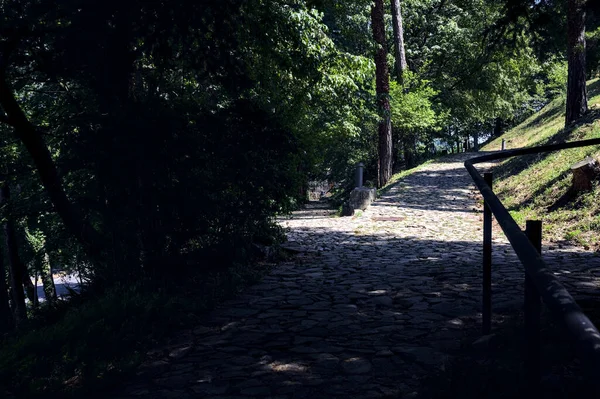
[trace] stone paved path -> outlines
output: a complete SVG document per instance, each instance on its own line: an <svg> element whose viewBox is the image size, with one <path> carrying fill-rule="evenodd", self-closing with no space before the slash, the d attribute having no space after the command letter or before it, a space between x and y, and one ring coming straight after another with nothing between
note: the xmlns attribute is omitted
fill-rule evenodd
<svg viewBox="0 0 600 399"><path fill-rule="evenodd" d="M314 208L299 212L280 222L288 229L289 245L302 252L293 262L281 264L266 278L237 299L226 303L210 315L210 324L184 333L141 369L139 381L131 384L122 397L175 398L406 398L417 396L423 377L445 367L449 358L457 354L466 335L472 337L480 319L481 214L477 209L471 181L462 165L467 155L459 155L431 164L400 182L359 216L351 218L333 218L330 211ZM521 304L523 276L519 262L501 234L496 234L494 245L493 303L495 314L517 310ZM596 290L600 280L600 258L576 249L555 245L544 248L545 256L566 283L582 294Z"/></svg>

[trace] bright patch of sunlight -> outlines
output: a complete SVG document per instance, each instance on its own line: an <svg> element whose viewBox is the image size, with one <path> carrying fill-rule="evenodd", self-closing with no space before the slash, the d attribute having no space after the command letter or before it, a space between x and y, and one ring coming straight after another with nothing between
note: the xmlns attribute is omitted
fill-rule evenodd
<svg viewBox="0 0 600 399"><path fill-rule="evenodd" d="M286 363L274 362L267 365L271 370L275 372L281 372L302 373L307 371L307 367L303 365L295 363Z"/></svg>
<svg viewBox="0 0 600 399"><path fill-rule="evenodd" d="M387 293L389 291L385 290L376 290L372 291L369 291L368 294L373 295L382 295Z"/></svg>
<svg viewBox="0 0 600 399"><path fill-rule="evenodd" d="M457 319L453 319L449 321L448 320L448 324L450 324L456 326L460 326L464 325L464 323L461 319L455 318Z"/></svg>

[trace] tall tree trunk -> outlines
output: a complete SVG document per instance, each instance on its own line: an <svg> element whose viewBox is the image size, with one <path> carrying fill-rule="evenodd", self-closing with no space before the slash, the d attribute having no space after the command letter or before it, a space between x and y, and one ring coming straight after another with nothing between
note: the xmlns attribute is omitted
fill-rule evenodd
<svg viewBox="0 0 600 399"><path fill-rule="evenodd" d="M403 84L403 74L408 68L407 64L404 44L403 29L400 0L391 0L391 5L393 25L395 55L395 67L398 83Z"/></svg>
<svg viewBox="0 0 600 399"><path fill-rule="evenodd" d="M56 288L54 283L51 265L50 258L49 254L44 250L43 255L41 259L41 264L39 269L46 301L51 304L55 302L57 298Z"/></svg>
<svg viewBox="0 0 600 399"><path fill-rule="evenodd" d="M17 246L11 250L16 253L16 257L18 261L18 267L21 269L22 283L26 293L27 297L34 307L38 307L38 303L36 295L36 288L32 281L28 270L26 265L22 261L18 252L18 244L16 240L16 231L14 228L14 223L11 221L12 226L15 231L15 240L13 245Z"/></svg>
<svg viewBox="0 0 600 399"><path fill-rule="evenodd" d="M385 185L392 175L392 134L390 113L389 90L389 72L387 64L387 51L385 35L384 12L384 5L383 0L375 0L371 12L373 37L378 46L375 56L376 72L376 84L377 100L380 117L378 132L379 141L378 150L378 186L381 187Z"/></svg>
<svg viewBox="0 0 600 399"><path fill-rule="evenodd" d="M34 273L33 285L34 289L34 301L36 308L39 304L39 297L37 288L38 284L38 273L36 270Z"/></svg>
<svg viewBox="0 0 600 399"><path fill-rule="evenodd" d="M8 290L7 283L7 271L5 268L4 260L4 256L0 252L0 334L4 333L8 331L12 328L12 317L9 302Z"/></svg>
<svg viewBox="0 0 600 399"><path fill-rule="evenodd" d="M404 82L404 76L405 72L408 68L406 58L404 44L403 29L401 11L400 0L390 0L391 7L394 42L395 70L396 80L401 87ZM399 152L403 148L405 152L408 145L409 147L411 142L401 142L405 139L406 135L400 135L401 139L393 141L398 144L397 148L392 149L394 153ZM408 169L408 165L405 165L406 169Z"/></svg>
<svg viewBox="0 0 600 399"><path fill-rule="evenodd" d="M587 99L586 78L585 72L586 64L585 18L585 6L586 0L568 0L567 22L568 48L568 74L567 91L566 114L565 126L576 120L588 111Z"/></svg>
<svg viewBox="0 0 600 399"><path fill-rule="evenodd" d="M15 321L17 326L27 319L27 313L25 301L25 295L23 287L23 282L25 277L23 273L23 268L20 264L20 259L16 250L17 246L15 231L14 226L10 217L8 217L4 224L5 242L5 247L8 256L10 275L10 281L15 317ZM10 191L7 183L5 181L0 188L0 204L6 204L10 198Z"/></svg>
<svg viewBox="0 0 600 399"><path fill-rule="evenodd" d="M479 131L477 130L473 132L473 147L472 147L475 152L479 151Z"/></svg>
<svg viewBox="0 0 600 399"><path fill-rule="evenodd" d="M81 215L68 199L62 185L49 151L43 139L33 124L31 124L17 102L12 90L6 81L5 71L0 71L0 104L6 113L9 124L14 127L16 135L28 150L34 162L44 187L49 195L51 202L67 228L78 240L92 259L98 260L105 248L104 238L90 224L85 221Z"/></svg>
<svg viewBox="0 0 600 399"><path fill-rule="evenodd" d="M403 137L403 144L404 154L406 169L410 169L416 166L416 150L415 152L416 141L414 137L410 134L405 134Z"/></svg>
<svg viewBox="0 0 600 399"><path fill-rule="evenodd" d="M501 118L497 117L495 120L493 135L493 137L498 137L502 134L503 130L503 122Z"/></svg>

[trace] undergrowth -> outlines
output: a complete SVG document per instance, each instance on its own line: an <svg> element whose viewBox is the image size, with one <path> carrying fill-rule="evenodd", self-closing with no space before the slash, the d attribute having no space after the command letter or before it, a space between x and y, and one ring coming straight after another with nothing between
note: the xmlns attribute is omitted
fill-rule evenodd
<svg viewBox="0 0 600 399"><path fill-rule="evenodd" d="M263 263L262 267L236 266L225 271L185 276L180 285L167 288L150 287L141 282L137 286L117 287L97 297L81 296L40 313L18 332L3 339L0 349L0 397L15 398L70 398L87 397L101 389L106 390L133 372L143 359L146 351L184 327L198 324L203 314L217 303L235 294L245 286L259 280L269 266Z"/></svg>

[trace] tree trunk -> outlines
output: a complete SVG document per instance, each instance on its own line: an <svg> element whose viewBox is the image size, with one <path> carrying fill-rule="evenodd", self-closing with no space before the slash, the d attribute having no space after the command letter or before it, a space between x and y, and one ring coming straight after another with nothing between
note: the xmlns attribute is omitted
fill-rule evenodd
<svg viewBox="0 0 600 399"><path fill-rule="evenodd" d="M416 153L415 148L416 140L412 135L408 134L404 136L404 154L406 166L406 169L410 169L416 166Z"/></svg>
<svg viewBox="0 0 600 399"><path fill-rule="evenodd" d="M597 178L599 170L598 164L596 160L588 156L586 159L573 165L571 168L572 174L572 190L576 192L590 191L593 187L593 181Z"/></svg>
<svg viewBox="0 0 600 399"><path fill-rule="evenodd" d="M401 153L402 149L402 144L400 139L398 137L401 135L392 127L392 137L393 143L392 154L393 174L401 171L402 159Z"/></svg>
<svg viewBox="0 0 600 399"><path fill-rule="evenodd" d="M381 119L379 123L378 136L379 136L378 155L378 186L381 187L385 185L392 175L392 139L389 94L389 74L386 57L387 53L385 34L384 13L384 5L383 0L376 0L373 5L371 12L373 37L378 46L375 57L376 71L376 88L378 108Z"/></svg>
<svg viewBox="0 0 600 399"><path fill-rule="evenodd" d="M498 118L495 119L493 135L493 137L498 137L502 134L503 130L503 123L502 119L498 117Z"/></svg>
<svg viewBox="0 0 600 399"><path fill-rule="evenodd" d="M90 224L86 222L77 210L70 202L67 197L48 149L38 131L29 121L17 102L11 88L7 83L4 72L0 70L0 103L8 118L8 123L13 126L16 134L31 155L44 187L48 193L52 204L67 228L78 240L92 259L98 260L105 248L104 241L101 235Z"/></svg>
<svg viewBox="0 0 600 399"><path fill-rule="evenodd" d="M18 250L18 244L15 238L14 246L15 244L16 246L13 250L15 251L18 262L18 267L21 268L22 283L26 293L27 297L34 307L38 307L38 303L36 293L36 288L32 281L28 270L26 265L22 261L19 255ZM14 230L14 223L11 222ZM15 236L16 239L16 233Z"/></svg>
<svg viewBox="0 0 600 399"><path fill-rule="evenodd" d="M8 290L7 283L7 271L4 264L4 258L0 252L0 334L4 333L8 331L12 328L12 317L9 302Z"/></svg>
<svg viewBox="0 0 600 399"><path fill-rule="evenodd" d="M56 289L53 277L49 253L43 252L43 257L41 261L40 273L44 292L46 300L47 301L52 304L56 301L57 297Z"/></svg>
<svg viewBox="0 0 600 399"><path fill-rule="evenodd" d="M405 51L403 33L403 25L402 20L400 0L391 0L391 7L393 23L394 42L395 52L395 66L398 83L402 84L404 72L408 69Z"/></svg>
<svg viewBox="0 0 600 399"><path fill-rule="evenodd" d="M565 126L576 120L585 114L588 110L587 101L586 76L585 74L586 62L585 19L585 6L586 0L568 0L567 20L568 48L567 52L568 56L568 74L567 91L566 114Z"/></svg>
<svg viewBox="0 0 600 399"><path fill-rule="evenodd" d="M394 40L395 72L397 83L403 86L404 78L404 72L408 69L405 52L404 43L402 19L401 11L400 0L390 0L391 5L392 21ZM407 160L404 168L408 169L413 166L412 156L410 156L404 160ZM412 150L406 148L412 143L404 141L402 144L405 153Z"/></svg>
<svg viewBox="0 0 600 399"><path fill-rule="evenodd" d="M23 287L23 282L25 277L23 273L23 267L20 266L20 259L16 250L17 244L14 226L9 216L4 223L5 243L5 248L7 252L7 256L9 263L11 289L15 316L15 321L17 326L27 319L27 313L25 301L25 295ZM0 189L0 204L6 204L10 197L10 191L7 183L4 183Z"/></svg>
<svg viewBox="0 0 600 399"><path fill-rule="evenodd" d="M39 297L37 288L38 284L38 271L34 272L33 286L34 288L34 301L36 308L39 304Z"/></svg>
<svg viewBox="0 0 600 399"><path fill-rule="evenodd" d="M478 144L479 138L479 131L474 131L473 134L473 149L476 153L479 149L479 142Z"/></svg>

